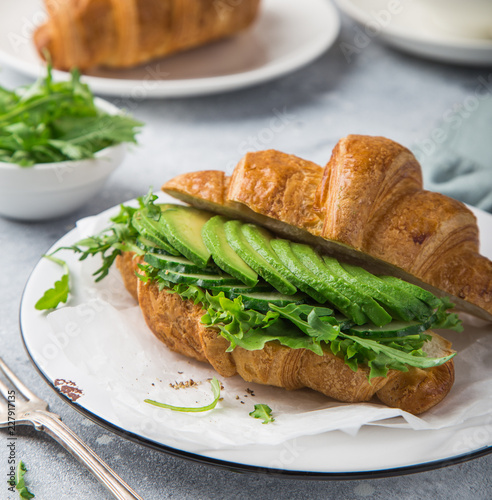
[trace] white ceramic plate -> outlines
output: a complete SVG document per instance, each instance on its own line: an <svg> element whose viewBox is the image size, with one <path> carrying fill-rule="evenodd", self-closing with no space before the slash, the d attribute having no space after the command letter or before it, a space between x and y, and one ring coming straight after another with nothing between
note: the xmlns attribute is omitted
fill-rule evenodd
<svg viewBox="0 0 492 500"><path fill-rule="evenodd" d="M355 437L340 431L327 432L311 436L303 435L277 445L250 444L243 446L231 446L214 449L199 437L192 440L183 438L182 432L172 433L169 429L169 414L159 414L158 437L150 439L131 401L127 410L136 416L126 415L122 425L122 410L109 402L114 385L100 372L90 374L90 367L98 353L93 344L83 335L74 350L77 366L53 347L53 333L47 317L34 309L34 304L42 294L61 274L58 267L42 259L35 268L26 286L21 303L20 321L24 343L31 358L38 370L52 388L68 402L88 417L120 435L165 452L194 460L237 470L259 471L299 477L324 477L332 479L387 476L431 469L464 461L492 452L492 435L490 431L490 414L470 419L459 425L433 430L413 430L397 425L393 427L363 426ZM134 371L139 362L138 353L128 348L120 329L116 336L120 342L105 344L100 335L94 340L108 350L121 378L135 382L140 373ZM482 253L492 258L492 215L475 209L482 235ZM60 391L60 377L73 381L84 391L84 396L74 403ZM289 399L295 422L298 417L296 409L313 398L311 390L292 393ZM69 253L64 255L72 271L72 282L75 287L83 281L91 282L90 276L77 276L76 255ZM190 359L171 353L172 360L185 370L194 370ZM73 244L76 240L75 231L71 231L55 244L53 248ZM62 323L66 332L59 342L69 342L74 330L72 325ZM268 437L276 429L261 425L256 428ZM132 386L124 383L124 400L131 398ZM213 424L213 411L209 419L200 420L200 425L207 427ZM112 289L113 304L120 291L127 300L126 291ZM221 415L231 410L224 399ZM77 289L69 305L77 306ZM121 361L123 353L131 359L129 363ZM259 397L263 386L253 386ZM102 214L106 217L115 213L116 208ZM139 388L136 392L138 400L144 399ZM225 398L234 399L234 393L227 395L227 384ZM245 416L247 407L238 405ZM80 310L82 315L90 315L90 311ZM473 331L467 331L468 337L473 339ZM453 343L462 334L454 334ZM191 420L191 426L197 426L197 420ZM95 329L94 322L86 328ZM460 350L459 339L454 346ZM162 371L158 370L157 377L162 377ZM220 426L218 433L226 431ZM233 443L239 437L233 435ZM160 201L168 201L165 196ZM489 334L486 326L485 335Z"/></svg>
<svg viewBox="0 0 492 500"><path fill-rule="evenodd" d="M339 33L339 17L335 8L327 0L264 0L259 19L251 29L235 37L128 70L96 70L83 77L97 95L119 95L136 99L156 97L177 97L218 93L255 85L281 76L298 69L315 59L331 46ZM41 62L31 42L31 36L35 26L44 22L44 12L41 0L24 0L20 2L1 2L0 9L0 63L32 77L38 77L43 71ZM66 73L55 71L55 78L62 79L67 77Z"/></svg>
<svg viewBox="0 0 492 500"><path fill-rule="evenodd" d="M348 41L356 50L373 39L380 39L389 44L410 53L445 62L472 65L492 65L492 39L469 38L460 36L454 36L442 30L428 18L427 13L419 2L388 2L388 0L335 0L339 7L348 15L364 27L365 32L352 42ZM394 5L399 6L396 11ZM393 10L389 9L393 4Z"/></svg>

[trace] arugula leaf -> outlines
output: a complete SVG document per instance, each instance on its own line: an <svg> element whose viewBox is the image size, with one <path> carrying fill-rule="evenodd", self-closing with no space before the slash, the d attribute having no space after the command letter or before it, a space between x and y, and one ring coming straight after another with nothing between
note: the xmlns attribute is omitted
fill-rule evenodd
<svg viewBox="0 0 492 500"><path fill-rule="evenodd" d="M92 158L95 153L107 147L124 142L136 143L136 135L144 124L126 115L109 115L96 108L93 95L88 86L81 83L79 73L73 70L71 80L57 83L52 81L51 67L48 65L46 77L29 86L10 91L0 87L0 161L14 163L26 168L37 163L56 162Z"/></svg>
<svg viewBox="0 0 492 500"><path fill-rule="evenodd" d="M123 138L125 142L134 142L134 135L131 128L141 126L139 122L128 116L122 115L112 115L100 114L97 116L91 116L81 117L75 121L68 117L62 117L55 122L54 126L65 133L59 137L63 140L77 143L99 139L118 141Z"/></svg>
<svg viewBox="0 0 492 500"><path fill-rule="evenodd" d="M146 215L152 219L158 222L160 219L162 213L160 207L154 203L158 197L153 194L152 186L148 193L143 197L139 199L139 204L141 209L145 210Z"/></svg>
<svg viewBox="0 0 492 500"><path fill-rule="evenodd" d="M136 244L136 240L139 233L133 226L132 221L134 213L139 209L121 204L119 213L110 219L112 224L107 228L97 235L80 240L70 247L63 247L63 249L72 251L76 253L80 254L79 260L83 261L90 256L100 255L102 260L102 266L94 272L95 280L97 283L106 277L116 258L120 254L125 251L130 251L140 255L144 253ZM157 198L150 189L146 196L137 198L140 207L149 210L161 210L153 203Z"/></svg>
<svg viewBox="0 0 492 500"><path fill-rule="evenodd" d="M90 256L100 255L102 259L102 266L94 272L96 282L102 280L108 273L118 255L125 251L132 251L139 255L144 253L136 244L138 233L132 224L132 218L137 208L121 205L119 214L111 218L112 224L98 235L82 239L70 247L60 247L54 253L64 249L80 254L79 260L83 261ZM51 289L47 290L34 306L39 310L47 310L56 308L61 303L66 303L70 290L70 278L68 266L63 260L56 258L52 255L44 257L62 266L65 272L61 279L55 283ZM150 210L155 210L154 201L158 198L150 191L146 196L138 198L139 206Z"/></svg>
<svg viewBox="0 0 492 500"><path fill-rule="evenodd" d="M352 336L341 333L341 336L351 340L355 344L359 345L375 354L377 356L368 356L369 360L368 365L371 369L369 379L379 376L386 376L388 368L397 369L401 371L407 371L406 365L424 369L442 365L454 357L456 353L450 355L445 357L437 358L427 357L425 353L420 349L408 353L400 349L396 348L397 344L391 345L369 339L363 339L358 336ZM351 346L352 353L349 358L355 355L358 351L355 346Z"/></svg>
<svg viewBox="0 0 492 500"><path fill-rule="evenodd" d="M255 404L254 411L249 413L250 416L257 419L263 419L262 424L267 424L275 421L275 419L272 415L272 410L268 405L264 404Z"/></svg>
<svg viewBox="0 0 492 500"><path fill-rule="evenodd" d="M318 307L313 307L306 320L301 319L306 312L306 306L302 308L293 304L280 308L272 304L271 308L291 321L307 335L316 337L330 345L331 351L336 355L343 355L345 361L353 371L357 371L359 364L366 362L370 369L369 379L378 376L385 376L390 368L402 371L408 371L406 365L422 368L427 368L443 364L455 355L441 358L428 358L420 348L429 337L422 334L398 337L379 337L378 340L362 337L358 335L350 335L332 325L334 318L328 318L321 316L317 311Z"/></svg>
<svg viewBox="0 0 492 500"><path fill-rule="evenodd" d="M290 304L282 308L270 303L270 308L289 320L308 336L313 337L317 340L328 342L337 338L340 332L340 327L337 323L336 319L331 317L332 310L324 308L319 308L312 306L299 306L295 304ZM307 316L307 321L302 319L302 315ZM326 313L326 311L331 311L330 313Z"/></svg>
<svg viewBox="0 0 492 500"><path fill-rule="evenodd" d="M66 303L70 292L69 280L70 280L68 265L63 260L56 258L51 255L44 255L43 257L63 267L64 273L60 280L55 282L53 287L45 292L43 296L39 299L35 305L36 310L47 310L54 309L61 303Z"/></svg>
<svg viewBox="0 0 492 500"><path fill-rule="evenodd" d="M240 338L229 333L225 327L219 325L220 333L231 343L227 351L230 352L238 346L247 350L262 350L267 342L277 341L282 345L295 349L308 349L319 355L323 355L323 349L320 344L316 340L305 335L297 328L287 321L280 320L265 329L250 329Z"/></svg>
<svg viewBox="0 0 492 500"><path fill-rule="evenodd" d="M167 404L154 401L149 399L145 399L144 402L158 407L180 412L203 412L211 410L215 408L220 398L220 393L221 387L220 383L216 377L213 377L211 381L210 381L213 393L214 399L210 404L205 406L199 407L179 407Z"/></svg>
<svg viewBox="0 0 492 500"><path fill-rule="evenodd" d="M16 468L15 479L15 486L19 494L20 498L25 499L31 499L36 496L30 492L26 486L24 476L27 470L23 461L20 461Z"/></svg>
<svg viewBox="0 0 492 500"><path fill-rule="evenodd" d="M448 329L453 330L457 332L462 332L464 329L463 325L459 317L456 313L449 313L448 310L450 309L454 309L454 304L450 301L448 297L442 297L436 311L435 315L435 319L433 323L429 328L444 329Z"/></svg>

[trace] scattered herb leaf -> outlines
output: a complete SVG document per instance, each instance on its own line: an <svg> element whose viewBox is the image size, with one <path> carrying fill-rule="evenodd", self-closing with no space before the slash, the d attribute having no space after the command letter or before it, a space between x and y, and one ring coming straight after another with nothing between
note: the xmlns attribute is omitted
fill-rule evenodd
<svg viewBox="0 0 492 500"><path fill-rule="evenodd" d="M272 410L268 405L262 404L255 404L254 408L255 408L253 412L249 413L250 416L257 419L263 419L262 424L267 424L275 421L275 419L272 415Z"/></svg>
<svg viewBox="0 0 492 500"><path fill-rule="evenodd" d="M63 250L70 250L80 255L79 260L84 260L88 257L100 254L102 259L102 266L94 273L96 282L101 280L107 275L117 256L124 251L132 251L139 254L143 252L136 245L136 240L138 233L132 224L133 214L139 209L127 206L121 205L119 214L111 218L112 225L98 235L83 239L69 247L60 247L54 253ZM63 260L56 258L52 254L44 257L62 266L65 272L61 279L54 284L52 289L46 291L41 299L34 305L37 310L48 310L56 308L61 303L66 303L70 290L70 279L68 266ZM141 209L156 210L154 202L157 198L150 189L146 196L138 198L139 205Z"/></svg>
<svg viewBox="0 0 492 500"><path fill-rule="evenodd" d="M25 499L31 499L36 496L30 492L26 486L24 476L27 470L23 461L20 461L16 468L15 479L15 486L19 494L20 498Z"/></svg>
<svg viewBox="0 0 492 500"><path fill-rule="evenodd" d="M213 393L214 398L213 402L208 405L200 407L179 407L162 403L147 399L144 400L144 402L158 407L180 412L203 412L211 410L215 408L220 398L220 383L216 377L212 377L214 378L210 381Z"/></svg>
<svg viewBox="0 0 492 500"><path fill-rule="evenodd" d="M46 291L43 296L39 299L35 305L36 310L47 310L54 309L61 303L66 303L70 292L70 279L68 266L65 261L54 257L51 255L44 255L43 257L63 267L64 273L60 280L55 282L52 288Z"/></svg>
<svg viewBox="0 0 492 500"><path fill-rule="evenodd" d="M136 244L139 233L132 224L133 215L139 210L145 209L153 212L161 210L153 204L158 197L152 193L152 188L150 188L148 194L142 197L137 198L139 204L139 208L123 205L120 206L120 212L115 216L110 219L111 225L100 233L94 236L83 239L69 247L63 247L63 249L72 251L80 255L79 260L83 261L89 257L99 254L102 260L102 265L94 274L96 283L101 281L108 273L118 255L125 251L130 251L140 255L144 253Z"/></svg>

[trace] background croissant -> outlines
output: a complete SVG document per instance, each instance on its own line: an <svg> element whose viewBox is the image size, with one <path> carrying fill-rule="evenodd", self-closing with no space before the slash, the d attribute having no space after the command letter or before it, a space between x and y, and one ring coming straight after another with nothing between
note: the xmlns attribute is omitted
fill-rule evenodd
<svg viewBox="0 0 492 500"><path fill-rule="evenodd" d="M97 66L121 68L134 66L167 55L232 35L248 27L254 20L258 12L260 0L244 0L237 2L210 0L59 0L55 2L47 0L45 2L50 19L35 32L34 41L41 57L46 49L51 56L53 65L56 69L67 70L76 67L82 70Z"/></svg>
<svg viewBox="0 0 492 500"><path fill-rule="evenodd" d="M324 252L341 256L376 273L394 275L428 289L437 295L449 294L458 308L488 320L492 320L492 261L479 254L479 233L475 216L464 204L441 194L423 190L421 166L409 150L387 138L352 135L339 141L325 169L313 163L274 150L246 154L229 179L222 171L194 172L175 177L163 186L164 191L190 204L232 217L247 219L269 228L281 235L320 246Z"/></svg>

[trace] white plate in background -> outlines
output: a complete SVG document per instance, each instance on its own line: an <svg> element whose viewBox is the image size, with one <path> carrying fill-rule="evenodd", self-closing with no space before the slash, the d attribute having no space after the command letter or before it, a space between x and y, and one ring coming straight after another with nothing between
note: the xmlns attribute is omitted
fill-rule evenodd
<svg viewBox="0 0 492 500"><path fill-rule="evenodd" d="M97 95L116 95L141 99L157 97L182 97L225 92L258 84L284 75L300 68L317 58L333 44L339 32L340 22L337 10L326 0L263 0L260 16L255 24L248 30L236 36L131 69L123 70L103 69L91 71L83 78ZM43 73L43 65L33 45L31 37L36 25L42 24L45 17L42 0L22 0L22 2L0 2L0 63L32 77L37 77ZM67 79L67 73L56 71L53 75L58 79Z"/></svg>
<svg viewBox="0 0 492 500"><path fill-rule="evenodd" d="M387 0L334 0L342 11L364 27L357 40L355 31L353 42L349 39L346 43L352 45L355 50L363 50L362 46L372 40L381 40L397 48L416 55L444 62L471 65L492 65L492 39L468 38L461 36L453 36L445 32L427 18L422 6L417 2L408 1L394 2ZM346 46L346 50L353 50Z"/></svg>

